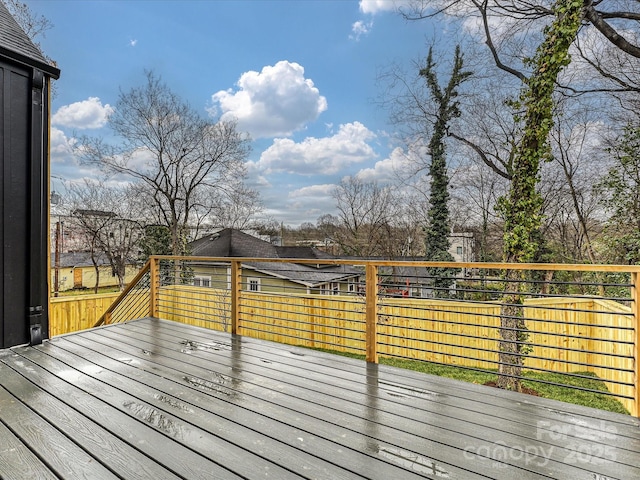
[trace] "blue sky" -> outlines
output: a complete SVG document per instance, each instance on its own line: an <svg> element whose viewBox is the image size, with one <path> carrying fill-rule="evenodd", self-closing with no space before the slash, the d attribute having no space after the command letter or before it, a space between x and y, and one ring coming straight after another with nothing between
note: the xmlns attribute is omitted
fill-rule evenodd
<svg viewBox="0 0 640 480"><path fill-rule="evenodd" d="M97 176L97 172L79 164L70 151L76 135L106 135L105 120L121 91L143 83L145 68L155 71L177 93L205 116L237 118L241 129L249 132L254 140L248 164L250 186L260 191L266 215L290 225L316 221L321 214L336 212L330 191L344 176L360 174L368 179L384 181L400 159L386 113L373 103L383 87L376 84L377 74L394 62L406 65L425 56L432 33L429 22L406 22L393 11L393 2L385 0L229 1L200 0L160 1L26 0L33 11L48 18L54 26L39 40L44 53L57 62L62 72L52 104L52 162L53 190L62 190L62 182Z"/></svg>

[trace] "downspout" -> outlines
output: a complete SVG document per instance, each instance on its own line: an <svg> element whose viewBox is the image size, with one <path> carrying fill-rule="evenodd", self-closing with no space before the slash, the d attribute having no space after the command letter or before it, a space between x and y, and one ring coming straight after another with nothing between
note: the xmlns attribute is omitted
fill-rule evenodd
<svg viewBox="0 0 640 480"><path fill-rule="evenodd" d="M44 312L43 291L44 273L48 267L45 263L50 254L44 251L48 242L44 242L44 194L45 190L43 181L45 169L44 156L44 88L46 83L44 74L41 70L33 69L31 86L32 92L31 114L30 189L30 222L28 286L29 295L28 320L30 345L36 345L42 343L43 335L43 322L46 326L46 320L43 316Z"/></svg>

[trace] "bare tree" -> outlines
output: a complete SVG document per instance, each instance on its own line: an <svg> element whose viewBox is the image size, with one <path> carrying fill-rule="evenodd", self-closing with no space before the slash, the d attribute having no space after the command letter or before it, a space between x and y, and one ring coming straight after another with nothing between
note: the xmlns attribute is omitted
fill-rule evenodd
<svg viewBox="0 0 640 480"><path fill-rule="evenodd" d="M78 150L85 161L101 166L108 173L125 176L137 182L145 201L154 211L159 223L167 226L171 233L172 252L175 256L185 253L189 227L193 221L209 217L215 206L211 201L215 193L233 196L245 174L244 162L250 149L248 137L238 131L234 122L222 121L215 123L203 118L173 92L152 72L146 72L146 84L121 93L108 124L121 143L115 146L96 138L83 138Z"/></svg>
<svg viewBox="0 0 640 480"><path fill-rule="evenodd" d="M391 187L382 187L375 182L366 182L356 177L346 177L334 191L333 196L336 202L340 220L340 227L336 232L335 239L345 254L364 257L389 254L393 243L392 227L393 221L396 216L398 203L395 199Z"/></svg>
<svg viewBox="0 0 640 480"><path fill-rule="evenodd" d="M562 246L572 248L565 257L565 260L596 263L598 258L594 243L595 237L600 229L596 218L600 212L598 201L593 188L606 170L606 163L602 156L602 145L610 131L601 122L591 120L588 107L575 112L564 112L564 121L557 121L551 133L551 138L554 161L548 166L562 171L562 181L552 196L558 203L563 204L561 208L565 215L565 221L557 224L563 231ZM565 118L569 115L573 118Z"/></svg>
<svg viewBox="0 0 640 480"><path fill-rule="evenodd" d="M248 227L263 210L263 206L257 191L252 190L241 184L228 191L224 191L214 195L209 202L213 207L209 216L209 221L214 225L221 227L228 228L243 229Z"/></svg>
<svg viewBox="0 0 640 480"><path fill-rule="evenodd" d="M464 20L468 26L475 22L477 33L484 36L485 43L496 66L508 74L525 80L524 57L531 57L533 52L529 40L533 38L533 44L537 45L541 42L543 26L549 23L554 15L554 0L510 0L506 1L486 0L414 0L401 7L400 12L406 19L417 20L443 15ZM576 52L589 68L593 69L590 74L576 80L587 82L596 74L607 80L617 82L620 90L638 87L625 84L625 79L630 80L623 69L618 69L622 63L603 60L602 49L609 45L626 58L640 58L640 48L638 44L637 29L640 13L637 0L583 0L582 5L582 24L581 36L575 38L580 47ZM582 90L580 86L559 84L567 89L567 93L577 93L597 90L593 88ZM600 90L607 91L612 89L600 86ZM592 38L601 38L593 43Z"/></svg>
<svg viewBox="0 0 640 480"><path fill-rule="evenodd" d="M613 261L631 264L636 264L640 262L640 127L637 123L629 123L618 139L609 146L608 151L612 158L613 164L603 177L597 186L603 206L611 215L607 222L604 242Z"/></svg>
<svg viewBox="0 0 640 480"><path fill-rule="evenodd" d="M496 261L500 259L502 254L501 234L502 228L502 223L495 209L498 198L504 195L508 188L508 181L501 176L495 174L493 169L472 155L469 164L459 167L452 178L452 182L454 186L452 204L454 213L453 217L457 228L463 231L475 231L477 235L476 242L478 261Z"/></svg>
<svg viewBox="0 0 640 480"><path fill-rule="evenodd" d="M85 240L85 249L90 252L96 275L96 283L94 289L96 294L99 286L101 257L105 257L118 280L121 291L125 286L125 281L128 265L137 263L139 247L138 243L144 234L140 223L132 217L135 213L130 199L134 197L129 187L111 187L99 182L86 181L82 184L71 184L69 191L69 203L72 223L71 228Z"/></svg>

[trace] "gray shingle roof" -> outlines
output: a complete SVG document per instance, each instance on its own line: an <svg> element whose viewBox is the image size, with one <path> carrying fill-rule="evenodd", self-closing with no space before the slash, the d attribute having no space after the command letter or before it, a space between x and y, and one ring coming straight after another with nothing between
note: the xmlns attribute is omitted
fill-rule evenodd
<svg viewBox="0 0 640 480"><path fill-rule="evenodd" d="M272 258L278 258L276 247L270 243L235 229L224 229L217 233L203 237L190 243L189 247L192 255L197 256L226 257L249 257Z"/></svg>
<svg viewBox="0 0 640 480"><path fill-rule="evenodd" d="M83 267L93 266L90 252L60 252L60 268ZM110 264L108 257L104 253L96 254L96 261L99 266L109 266ZM51 254L51 268L55 267L55 256L53 252ZM135 260L129 260L130 265L135 265Z"/></svg>
<svg viewBox="0 0 640 480"><path fill-rule="evenodd" d="M273 258L328 259L335 257L311 247L289 247L275 246L270 243L235 229L226 229L212 235L208 235L189 244L192 256ZM312 265L293 263L248 262L247 266L261 272L283 278L309 286L314 286L360 275L360 271L348 265Z"/></svg>
<svg viewBox="0 0 640 480"><path fill-rule="evenodd" d="M0 4L0 55L25 65L36 68L45 72L54 78L58 78L60 74L60 70L49 63L42 53L18 24L1 1Z"/></svg>

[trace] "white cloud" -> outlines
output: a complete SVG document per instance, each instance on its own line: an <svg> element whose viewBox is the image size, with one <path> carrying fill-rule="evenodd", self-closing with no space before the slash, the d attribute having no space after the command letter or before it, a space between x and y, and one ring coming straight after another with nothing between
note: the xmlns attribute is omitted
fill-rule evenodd
<svg viewBox="0 0 640 480"><path fill-rule="evenodd" d="M349 166L376 158L376 153L367 142L373 139L377 136L358 121L348 124L340 125L338 132L334 136L323 138L309 137L299 143L286 139L281 138L275 139L272 145L263 152L259 160L253 166L264 173L284 172L305 175L325 174L329 175L337 173Z"/></svg>
<svg viewBox="0 0 640 480"><path fill-rule="evenodd" d="M289 198L294 199L316 199L325 198L331 195L336 186L335 184L320 184L314 185L307 186L294 190L289 193Z"/></svg>
<svg viewBox="0 0 640 480"><path fill-rule="evenodd" d="M238 90L219 91L212 96L213 106L209 112L214 114L221 110L221 120L236 119L241 130L248 131L254 139L278 136L289 136L295 131L302 129L308 123L317 119L320 114L328 108L325 97L321 96L313 81L304 77L304 68L295 62L281 61L272 66L264 66L261 72L249 71L242 74L237 84Z"/></svg>
<svg viewBox="0 0 640 480"><path fill-rule="evenodd" d="M393 0L360 0L359 8L362 13L369 14L374 14L379 12L388 11L393 11L400 5L408 3L408 0L403 1Z"/></svg>
<svg viewBox="0 0 640 480"><path fill-rule="evenodd" d="M69 157L73 155L73 147L76 140L67 138L63 131L52 126L50 134L50 143L51 161L54 163L65 163L68 161Z"/></svg>
<svg viewBox="0 0 640 480"><path fill-rule="evenodd" d="M135 47L137 44L138 40L136 39L131 39L129 43L129 44L131 47Z"/></svg>
<svg viewBox="0 0 640 480"><path fill-rule="evenodd" d="M82 129L95 129L103 127L106 123L109 116L115 110L108 104L103 105L98 97L91 97L85 100L60 107L52 117L52 124L67 127Z"/></svg>
<svg viewBox="0 0 640 480"><path fill-rule="evenodd" d="M356 41L359 41L361 36L366 35L370 32L373 26L373 22L355 21L352 26L352 33L349 38Z"/></svg>
<svg viewBox="0 0 640 480"><path fill-rule="evenodd" d="M336 187L336 184L320 184L307 186L289 192L286 208L292 220L298 223L305 221L313 221L323 214L335 211L335 200L332 195Z"/></svg>
<svg viewBox="0 0 640 480"><path fill-rule="evenodd" d="M406 177L408 171L414 169L413 162L407 155L402 148L397 147L392 151L388 158L377 162L373 167L360 170L355 176L366 182L391 183L398 180L399 177L402 178Z"/></svg>

